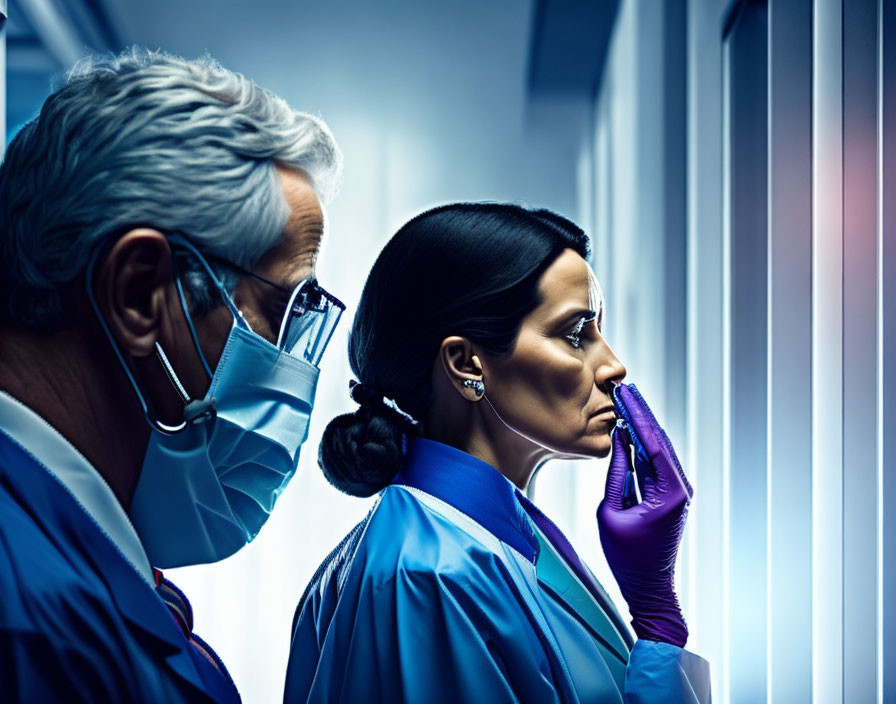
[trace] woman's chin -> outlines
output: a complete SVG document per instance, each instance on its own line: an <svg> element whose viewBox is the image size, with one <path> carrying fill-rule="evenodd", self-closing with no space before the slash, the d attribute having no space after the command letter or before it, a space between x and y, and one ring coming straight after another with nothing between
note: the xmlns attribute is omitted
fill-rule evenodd
<svg viewBox="0 0 896 704"><path fill-rule="evenodd" d="M609 455L612 448L612 441L609 433L605 434L586 436L577 446L568 448L568 451L562 453L563 459L598 459L605 458Z"/></svg>
<svg viewBox="0 0 896 704"><path fill-rule="evenodd" d="M589 457L602 459L608 457L611 451L611 443L607 443L606 445L596 449Z"/></svg>
<svg viewBox="0 0 896 704"><path fill-rule="evenodd" d="M591 442L592 452L588 454L590 457L601 458L605 458L610 454L613 444L611 434L607 432L588 438Z"/></svg>

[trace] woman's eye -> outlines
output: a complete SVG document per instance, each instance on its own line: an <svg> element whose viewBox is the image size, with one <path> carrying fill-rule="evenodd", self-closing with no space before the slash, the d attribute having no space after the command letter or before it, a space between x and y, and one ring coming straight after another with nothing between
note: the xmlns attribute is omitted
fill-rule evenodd
<svg viewBox="0 0 896 704"><path fill-rule="evenodd" d="M573 348L577 349L581 349L582 345L580 335L581 334L577 332L573 332L565 336L565 339L570 343Z"/></svg>
<svg viewBox="0 0 896 704"><path fill-rule="evenodd" d="M570 343L573 348L578 349L582 349L581 334L584 326L588 321L583 317L576 325L571 332L563 337Z"/></svg>

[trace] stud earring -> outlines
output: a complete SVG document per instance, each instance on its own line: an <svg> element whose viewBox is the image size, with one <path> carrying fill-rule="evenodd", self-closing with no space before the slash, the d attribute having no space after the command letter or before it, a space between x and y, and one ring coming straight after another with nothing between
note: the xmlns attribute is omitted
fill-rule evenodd
<svg viewBox="0 0 896 704"><path fill-rule="evenodd" d="M485 389L483 381L478 380L466 379L462 382L464 387L473 389L477 399L483 397Z"/></svg>

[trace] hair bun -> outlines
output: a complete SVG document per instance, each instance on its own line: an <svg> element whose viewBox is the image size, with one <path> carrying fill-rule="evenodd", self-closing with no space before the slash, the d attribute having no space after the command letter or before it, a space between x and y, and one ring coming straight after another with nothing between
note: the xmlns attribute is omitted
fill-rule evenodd
<svg viewBox="0 0 896 704"><path fill-rule="evenodd" d="M399 469L403 458L402 445L403 425L397 413L382 403L378 406L363 405L357 412L338 416L330 422L324 432L319 449L319 464L326 478L333 486L347 494L364 497L373 495L388 485Z"/></svg>

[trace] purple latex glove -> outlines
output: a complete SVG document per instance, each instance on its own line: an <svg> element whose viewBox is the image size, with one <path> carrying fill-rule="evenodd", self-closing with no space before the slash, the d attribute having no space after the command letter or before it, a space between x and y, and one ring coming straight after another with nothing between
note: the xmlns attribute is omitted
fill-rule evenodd
<svg viewBox="0 0 896 704"><path fill-rule="evenodd" d="M618 384L613 393L619 422L613 436L613 449L607 478L605 495L597 510L597 519L602 546L609 565L629 606L634 630L639 638L669 643L683 648L689 636L673 586L675 561L693 491L685 476L669 440L635 386ZM637 502L633 478L636 474L642 502ZM635 471L631 461L631 445L635 446Z"/></svg>

